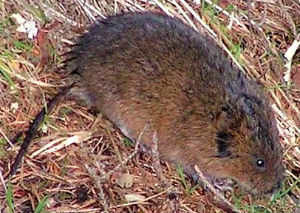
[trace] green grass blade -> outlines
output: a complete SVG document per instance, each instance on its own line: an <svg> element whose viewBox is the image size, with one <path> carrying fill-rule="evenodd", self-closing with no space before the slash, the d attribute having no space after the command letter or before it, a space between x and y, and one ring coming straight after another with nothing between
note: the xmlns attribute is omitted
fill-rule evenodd
<svg viewBox="0 0 300 213"><path fill-rule="evenodd" d="M9 69L1 60L0 63L0 72L4 78L10 85L10 86L14 87L15 85L13 81L7 71Z"/></svg>
<svg viewBox="0 0 300 213"><path fill-rule="evenodd" d="M46 204L47 204L48 196L45 196L39 203L35 210L34 209L34 213L42 213L45 208Z"/></svg>
<svg viewBox="0 0 300 213"><path fill-rule="evenodd" d="M6 199L7 204L9 209L9 213L13 213L14 212L13 199L13 194L11 181L9 180L8 184L7 184Z"/></svg>

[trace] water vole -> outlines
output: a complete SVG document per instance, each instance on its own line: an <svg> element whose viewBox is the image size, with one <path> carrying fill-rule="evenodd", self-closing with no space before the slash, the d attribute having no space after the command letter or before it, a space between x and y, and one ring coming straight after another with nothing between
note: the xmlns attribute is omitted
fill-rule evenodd
<svg viewBox="0 0 300 213"><path fill-rule="evenodd" d="M264 92L258 84L246 78L244 74L234 66L219 47L206 35L197 32L177 19L162 15L149 13L133 13L115 16L101 21L90 28L89 32L80 39L79 46L74 51L79 79L78 84L88 100L120 129L124 135L135 141L146 124L151 123L151 131L143 136L142 141L146 146L152 144L152 132L157 130L159 153L165 159L182 165L189 171L195 163L208 177L230 178L238 182L241 186L254 193L269 193L278 187L283 178L282 152L280 147L275 119Z"/></svg>

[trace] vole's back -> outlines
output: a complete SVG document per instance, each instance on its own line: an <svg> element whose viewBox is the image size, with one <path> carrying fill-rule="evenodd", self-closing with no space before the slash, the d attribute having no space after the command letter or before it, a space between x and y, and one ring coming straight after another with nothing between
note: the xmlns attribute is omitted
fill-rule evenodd
<svg viewBox="0 0 300 213"><path fill-rule="evenodd" d="M249 156L261 156L268 166L267 168L274 173L274 178L270 179L271 184L262 190L258 188L257 191L269 191L281 178L277 171L282 169L281 154L277 139L277 130L274 124L274 119L267 102L258 85L246 79L242 73L234 67L217 45L204 34L200 34L184 24L180 20L152 13L137 13L111 17L94 25L87 34L83 36L80 42L80 47L76 50L77 62L77 71L81 77L80 84L86 91L94 106L113 122L129 138L136 140L147 123L151 124L150 131L143 136L142 141L147 145L151 144L153 132L157 131L160 153L164 158L183 165L187 167L196 164L209 175L220 177L229 177L235 179L247 188L253 183L241 174L249 165ZM269 165L273 157L277 160L274 166ZM254 142L248 142L253 135ZM264 155L271 152L270 157ZM254 168L253 173L258 171Z"/></svg>
<svg viewBox="0 0 300 213"><path fill-rule="evenodd" d="M97 108L106 115L123 130L131 121L136 125L140 124L135 119L142 120L139 128L127 128L127 137L134 138L142 130L144 125L151 120L159 120L166 119L161 114L168 114L168 121L173 122L183 115L183 119L187 119L190 113L199 111L204 122L208 122L209 113L218 109L213 109L220 101L224 101L224 83L223 73L225 69L214 70L214 66L224 66L224 56L219 53L216 45L181 23L181 21L164 16L147 13L145 14L128 14L111 18L93 26L88 34L84 36L81 42L78 71L82 77L85 85ZM202 106L201 113L197 108Z"/></svg>

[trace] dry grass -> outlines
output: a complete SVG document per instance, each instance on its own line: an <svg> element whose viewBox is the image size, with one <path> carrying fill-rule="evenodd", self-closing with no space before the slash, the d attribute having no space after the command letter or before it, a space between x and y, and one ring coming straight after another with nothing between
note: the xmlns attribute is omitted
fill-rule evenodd
<svg viewBox="0 0 300 213"><path fill-rule="evenodd" d="M250 77L258 79L264 84L272 99L281 136L281 143L285 151L284 161L287 173L284 189L270 200L266 198L257 199L249 195L242 196L226 193L225 197L240 210L244 212L300 212L300 186L299 182L300 170L300 102L300 50L292 54L290 66L283 57L299 34L300 22L300 2L291 0L267 1L254 1L250 4L239 0L231 1L221 0L215 5L206 0L199 4L195 2L182 0L151 1L143 0L70 0L62 1L50 0L46 1L38 0L5 1L0 1L0 117L0 182L0 212L10 212L6 200L13 199L14 212L33 212L44 197L48 196L44 210L50 212L223 212L210 200L211 194L200 187L193 191L189 181L182 180L174 169L165 162L161 162L162 175L155 172L153 160L149 154L144 152L137 152L137 148L106 120L100 114L95 115L71 101L63 101L51 115L47 116L41 129L32 144L18 172L12 179L12 195L9 195L9 185L6 176L20 145L20 141L11 144L15 135L26 130L37 113L58 90L66 84L64 69L59 69L63 59L62 55L70 50L70 46L76 42L76 36L82 33L93 20L118 13L146 10L157 10L177 16L196 29L205 27L228 49ZM16 32L19 24L10 16L14 13L21 14L24 19L35 21L40 32L35 40L29 39L25 33Z"/></svg>

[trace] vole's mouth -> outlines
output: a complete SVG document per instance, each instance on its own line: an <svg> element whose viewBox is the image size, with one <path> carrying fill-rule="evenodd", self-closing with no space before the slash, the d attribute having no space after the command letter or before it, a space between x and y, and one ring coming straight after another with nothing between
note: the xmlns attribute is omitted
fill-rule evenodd
<svg viewBox="0 0 300 213"><path fill-rule="evenodd" d="M281 181L278 181L276 184L271 187L267 187L262 189L263 190L258 190L259 184L256 184L256 185L252 187L246 186L242 184L240 185L253 195L257 197L261 197L264 196L268 197L272 196L275 192L279 190L282 184L281 185Z"/></svg>
<svg viewBox="0 0 300 213"><path fill-rule="evenodd" d="M271 196L277 191L281 188L282 184L282 183L283 182L279 181L274 185L273 186L273 187L268 190L267 190L263 193L267 196Z"/></svg>
<svg viewBox="0 0 300 213"><path fill-rule="evenodd" d="M238 185L245 193L249 193L258 198L263 197L271 197L275 192L279 190L283 182L279 181L270 187L266 186L263 188L261 188L262 185L258 183L254 185L251 185L234 180L230 178L218 178L211 176L206 176L206 177L211 184L217 189L224 192L224 191L228 191L232 192L235 185ZM194 183L198 183L201 182L197 173L193 173L193 175L192 176L190 172L189 176L193 179Z"/></svg>

